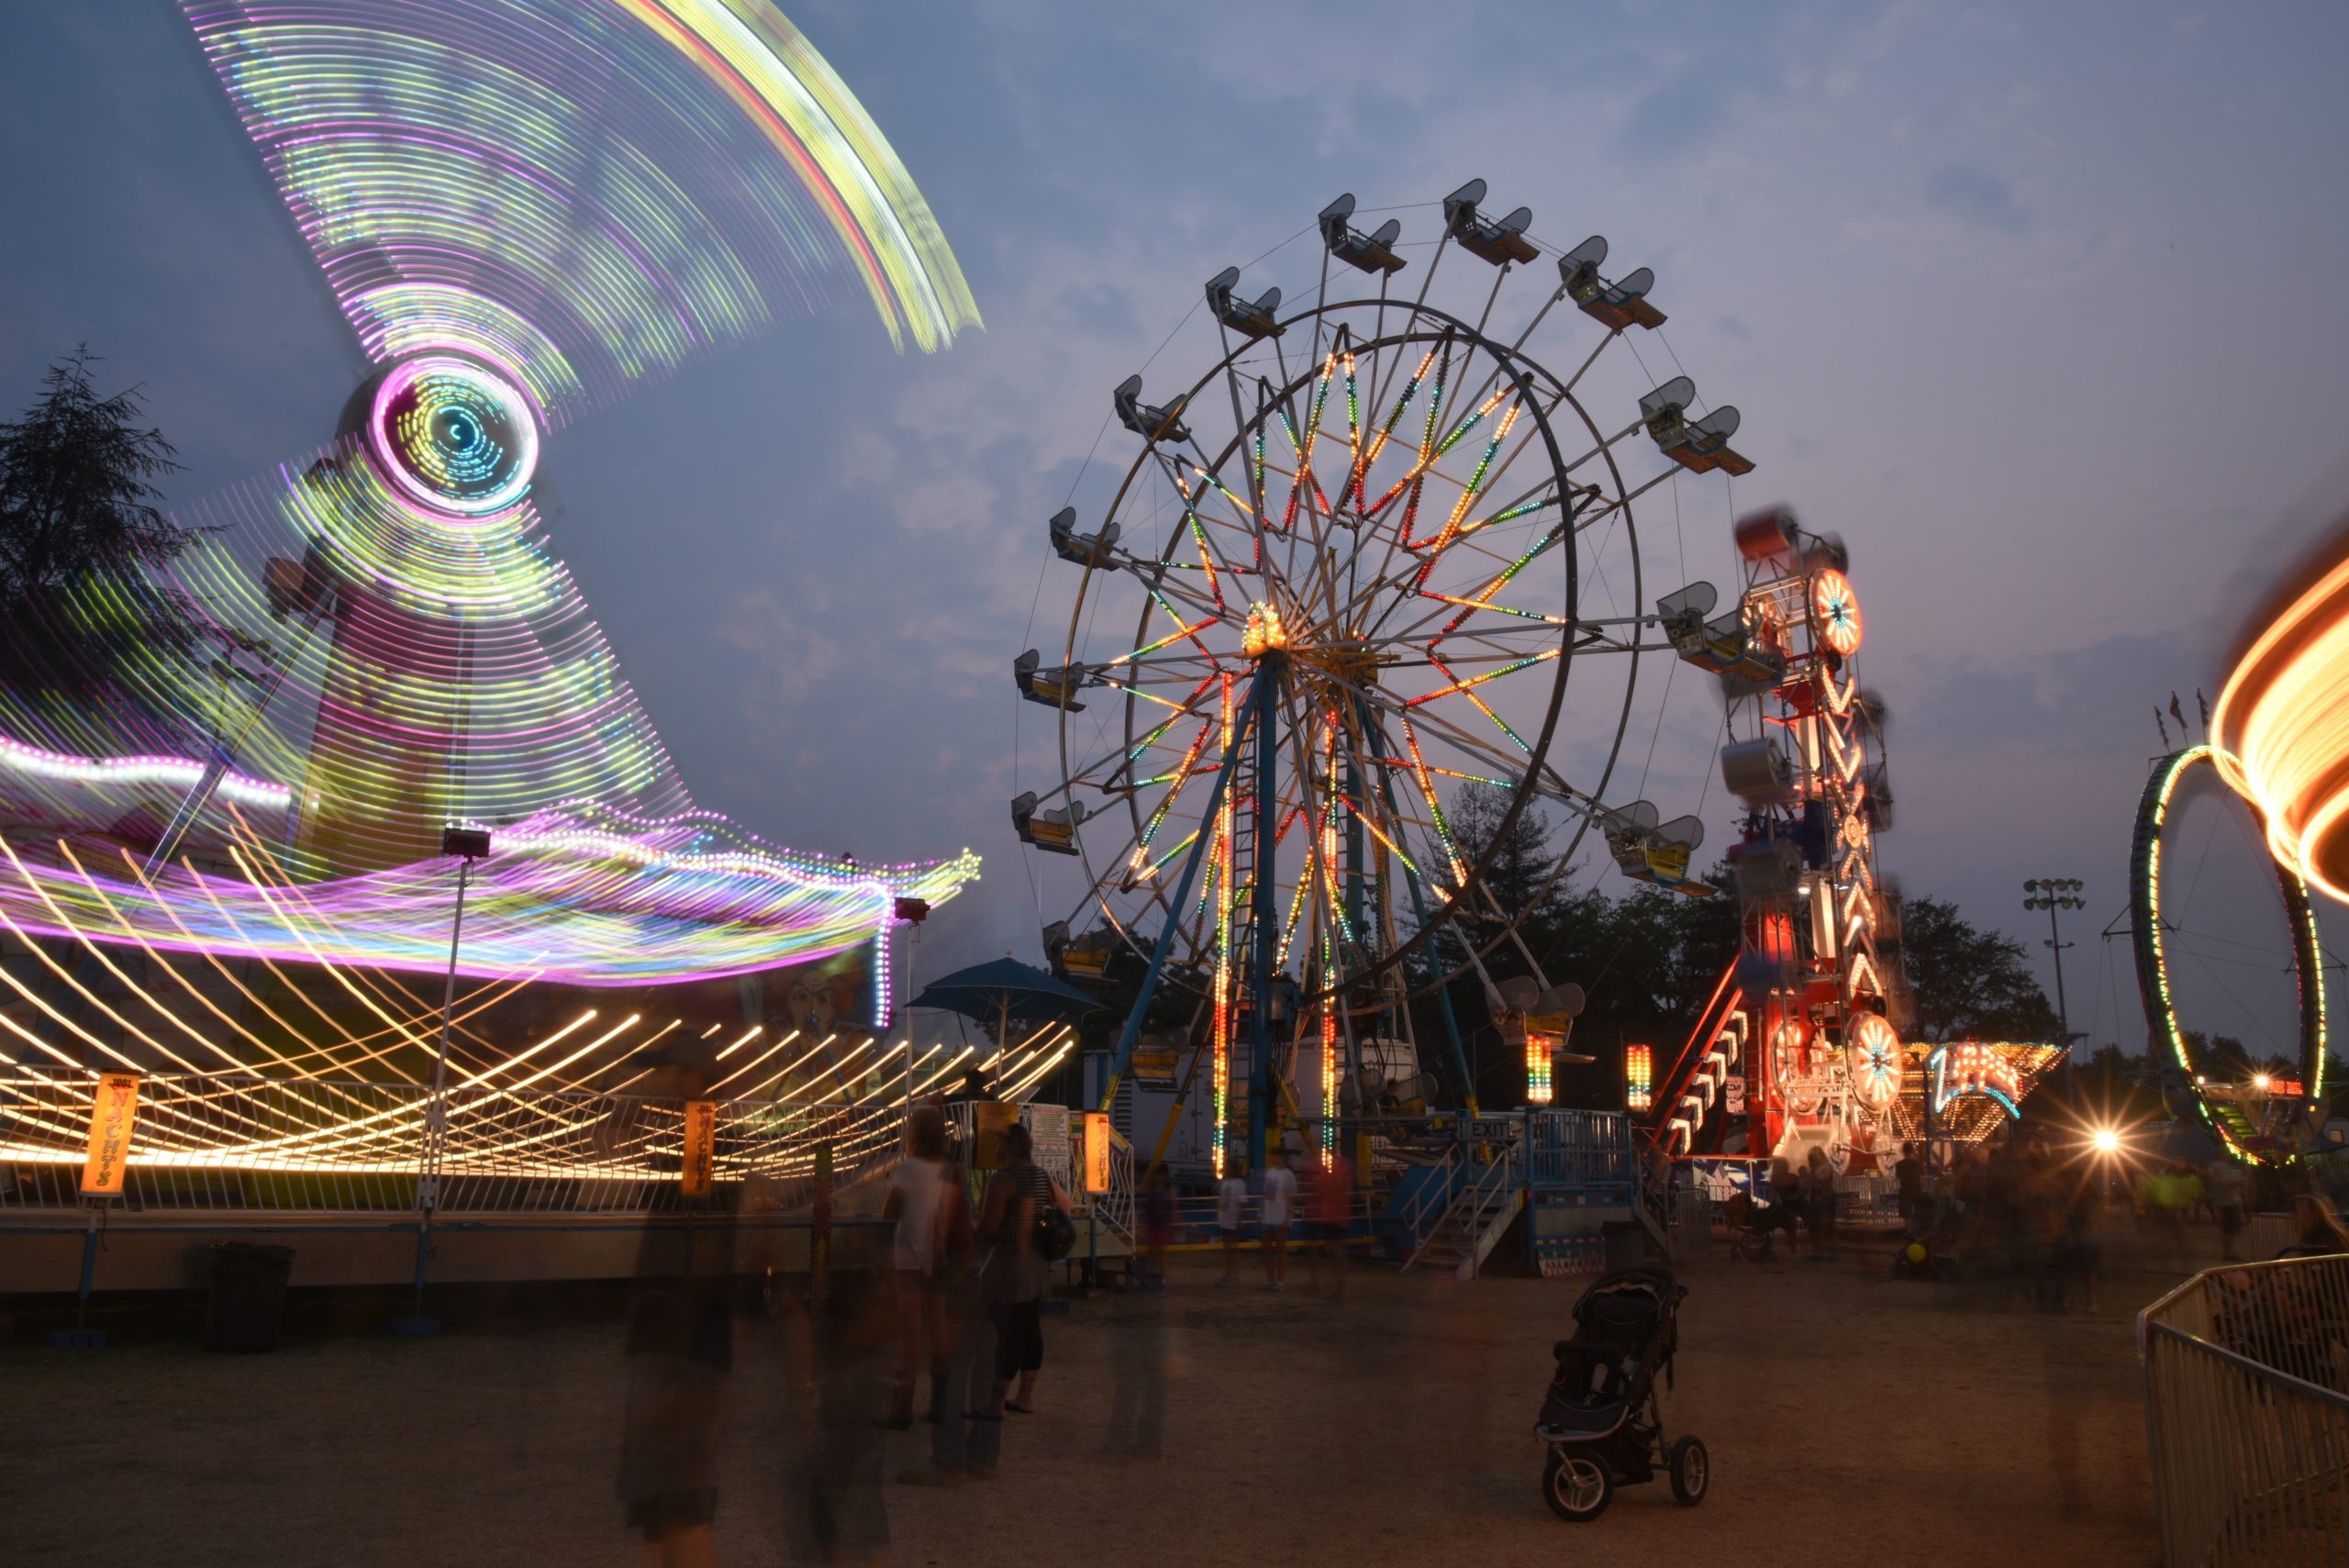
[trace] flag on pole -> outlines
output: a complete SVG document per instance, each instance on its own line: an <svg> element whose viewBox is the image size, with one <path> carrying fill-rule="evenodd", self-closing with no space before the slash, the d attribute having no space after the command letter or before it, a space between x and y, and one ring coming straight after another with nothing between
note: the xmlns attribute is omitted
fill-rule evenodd
<svg viewBox="0 0 2349 1568"><path fill-rule="evenodd" d="M2201 690L2198 688L2197 695L2201 721L2207 738L2209 734L2210 723L2210 709L2208 702Z"/></svg>
<svg viewBox="0 0 2349 1568"><path fill-rule="evenodd" d="M2156 722L2161 731L2163 743L2165 749L2171 744L2166 726L2158 704L2155 708Z"/></svg>

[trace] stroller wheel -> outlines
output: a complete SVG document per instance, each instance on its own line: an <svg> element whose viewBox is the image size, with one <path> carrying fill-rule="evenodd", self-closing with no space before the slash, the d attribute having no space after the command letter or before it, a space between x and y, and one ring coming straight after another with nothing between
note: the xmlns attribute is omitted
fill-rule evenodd
<svg viewBox="0 0 2349 1568"><path fill-rule="evenodd" d="M1709 1485L1709 1454L1701 1440L1687 1435L1673 1444L1669 1453L1670 1485L1675 1499L1683 1507L1695 1507L1703 1500Z"/></svg>
<svg viewBox="0 0 2349 1568"><path fill-rule="evenodd" d="M1588 1522L1603 1512L1611 1499L1612 1481L1604 1462L1589 1455L1553 1448L1545 1466L1543 1494L1553 1512L1571 1522Z"/></svg>

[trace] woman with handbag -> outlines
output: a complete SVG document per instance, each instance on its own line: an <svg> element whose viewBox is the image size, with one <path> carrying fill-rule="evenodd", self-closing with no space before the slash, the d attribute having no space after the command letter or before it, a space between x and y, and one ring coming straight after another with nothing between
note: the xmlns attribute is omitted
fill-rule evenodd
<svg viewBox="0 0 2349 1568"><path fill-rule="evenodd" d="M1033 1394L1042 1358L1041 1302L1048 1281L1049 1260L1038 1236L1051 1211L1061 1215L1060 1229L1066 1229L1067 1195L1053 1176L1034 1162L1030 1130L1016 1122L999 1134L1001 1165L985 1189L978 1231L989 1249L982 1270L997 1329L996 1371L999 1387L1018 1379L1017 1397L1004 1399L1002 1408L1017 1414L1033 1414Z"/></svg>

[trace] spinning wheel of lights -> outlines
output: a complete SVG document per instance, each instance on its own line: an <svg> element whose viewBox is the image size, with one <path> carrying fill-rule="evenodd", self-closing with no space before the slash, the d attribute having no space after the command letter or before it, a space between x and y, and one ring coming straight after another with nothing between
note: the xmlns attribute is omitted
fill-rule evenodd
<svg viewBox="0 0 2349 1568"><path fill-rule="evenodd" d="M143 872L40 845L0 869L0 921L19 934L317 962L432 967L415 934L444 925L447 887L438 835L448 821L500 824L502 841L460 957L465 972L614 984L733 974L885 940L896 895L940 901L976 873L973 858L872 868L789 854L697 810L567 571L548 548L531 494L542 438L617 405L639 386L821 305L828 274L867 295L894 342L937 350L979 317L934 217L878 128L809 43L762 0L182 0L188 19L377 374L339 442L180 513L184 523L217 526L151 578L201 610L220 659L136 648L115 680L122 700L66 709L36 694L0 691L0 793L38 821L76 824L97 802L72 795L83 776L104 779L117 819L160 818L195 784ZM208 884L172 862L177 833L201 816L217 853L239 855L251 885ZM185 756L207 732L223 768ZM255 818L222 838L231 806Z"/></svg>
<svg viewBox="0 0 2349 1568"><path fill-rule="evenodd" d="M2167 1053L2190 1084L2215 1064L2197 1062L2179 1025L2173 995L2162 908L2162 835L2181 785L2204 771L2223 784L2242 776L2240 762L2219 747L2205 744L2174 753L2157 764L2142 795L2132 842L2132 934L2140 993L2152 1039ZM2299 998L2299 1080L2311 1102L2322 1098L2328 1036L2321 947L2306 882L2291 863L2275 859L2273 870L2292 943ZM2232 1147L2252 1157L2204 1095L2197 1093L2193 1102L2210 1131Z"/></svg>
<svg viewBox="0 0 2349 1568"><path fill-rule="evenodd" d="M536 419L521 392L479 368L443 355L402 361L384 376L373 399L367 429L369 450L406 498L432 510L475 517L501 511L519 501L529 489L539 454Z"/></svg>
<svg viewBox="0 0 2349 1568"><path fill-rule="evenodd" d="M1817 573L1812 580L1811 610L1818 637L1839 656L1847 657L1855 651L1862 639L1863 625L1856 593L1842 572L1827 568Z"/></svg>
<svg viewBox="0 0 2349 1568"><path fill-rule="evenodd" d="M1905 1067L1898 1036L1887 1020L1875 1013L1862 1013L1855 1017L1846 1030L1847 1073L1854 1095L1870 1111L1881 1113L1892 1106L1900 1095Z"/></svg>
<svg viewBox="0 0 2349 1568"><path fill-rule="evenodd" d="M1812 1035L1809 1025L1798 1019L1789 1018L1774 1028L1770 1044L1772 1081L1781 1085L1790 1107L1801 1115L1815 1115L1826 1102L1826 1081L1810 1069L1806 1048Z"/></svg>

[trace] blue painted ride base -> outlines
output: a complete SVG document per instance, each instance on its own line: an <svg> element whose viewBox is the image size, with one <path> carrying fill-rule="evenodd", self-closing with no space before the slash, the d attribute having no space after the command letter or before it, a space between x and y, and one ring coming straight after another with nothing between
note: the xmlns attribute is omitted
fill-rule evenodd
<svg viewBox="0 0 2349 1568"><path fill-rule="evenodd" d="M394 1335L401 1337L436 1337L440 1330L439 1320L429 1318L395 1318L391 1320L391 1330Z"/></svg>
<svg viewBox="0 0 2349 1568"><path fill-rule="evenodd" d="M47 1341L50 1348L68 1350L95 1350L106 1348L108 1333L102 1329L52 1329L48 1332Z"/></svg>

